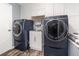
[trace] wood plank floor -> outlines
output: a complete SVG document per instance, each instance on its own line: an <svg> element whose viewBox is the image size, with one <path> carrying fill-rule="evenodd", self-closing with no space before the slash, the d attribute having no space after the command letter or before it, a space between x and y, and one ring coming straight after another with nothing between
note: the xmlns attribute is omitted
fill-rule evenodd
<svg viewBox="0 0 79 59"><path fill-rule="evenodd" d="M41 51L34 50L30 49L25 51L21 51L17 49L14 49L10 50L0 55L1 56L44 56L44 53Z"/></svg>

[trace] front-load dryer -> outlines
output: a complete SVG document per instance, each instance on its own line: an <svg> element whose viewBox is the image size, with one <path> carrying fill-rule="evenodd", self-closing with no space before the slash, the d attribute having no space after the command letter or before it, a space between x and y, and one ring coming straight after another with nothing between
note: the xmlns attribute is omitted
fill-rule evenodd
<svg viewBox="0 0 79 59"><path fill-rule="evenodd" d="M62 15L58 16L54 16L46 17L43 23L44 23L44 55L58 56L62 55L60 56L67 55L68 55L68 16L66 15Z"/></svg>
<svg viewBox="0 0 79 59"><path fill-rule="evenodd" d="M29 30L33 30L33 21L32 20L22 19L18 19L20 20L15 20L13 23L13 35L14 41L14 45L16 49L25 50L29 48L29 41L28 43L29 39Z"/></svg>

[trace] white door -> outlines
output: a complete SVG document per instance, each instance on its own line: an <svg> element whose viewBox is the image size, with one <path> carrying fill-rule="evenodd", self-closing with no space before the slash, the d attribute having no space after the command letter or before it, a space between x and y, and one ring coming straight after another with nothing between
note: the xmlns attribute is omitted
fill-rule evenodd
<svg viewBox="0 0 79 59"><path fill-rule="evenodd" d="M12 49L12 30L11 32L12 28L12 6L8 4L0 4L0 54L6 52L7 50Z"/></svg>

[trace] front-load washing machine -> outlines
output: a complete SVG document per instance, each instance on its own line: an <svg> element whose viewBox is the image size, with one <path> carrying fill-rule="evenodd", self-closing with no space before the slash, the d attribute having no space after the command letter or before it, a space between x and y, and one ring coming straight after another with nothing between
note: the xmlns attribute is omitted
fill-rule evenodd
<svg viewBox="0 0 79 59"><path fill-rule="evenodd" d="M55 56L64 56L68 55L68 16L66 15L61 15L59 16L54 16L46 17L43 23L44 23L44 55Z"/></svg>
<svg viewBox="0 0 79 59"><path fill-rule="evenodd" d="M29 39L29 30L33 30L33 21L32 20L22 19L18 19L20 20L15 20L13 23L13 35L14 41L14 45L16 49L25 50L29 48L29 41L28 43Z"/></svg>

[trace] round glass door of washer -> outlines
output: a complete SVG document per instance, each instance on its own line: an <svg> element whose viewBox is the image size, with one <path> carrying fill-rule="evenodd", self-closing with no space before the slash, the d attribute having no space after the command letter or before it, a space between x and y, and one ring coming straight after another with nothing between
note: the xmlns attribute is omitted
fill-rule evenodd
<svg viewBox="0 0 79 59"><path fill-rule="evenodd" d="M50 20L52 21L48 21L46 24L46 33L45 33L47 38L52 41L60 41L64 39L66 37L67 33L67 26L64 21L60 20Z"/></svg>
<svg viewBox="0 0 79 59"><path fill-rule="evenodd" d="M22 33L22 27L20 23L19 22L15 22L13 25L13 35L17 37L18 36Z"/></svg>

